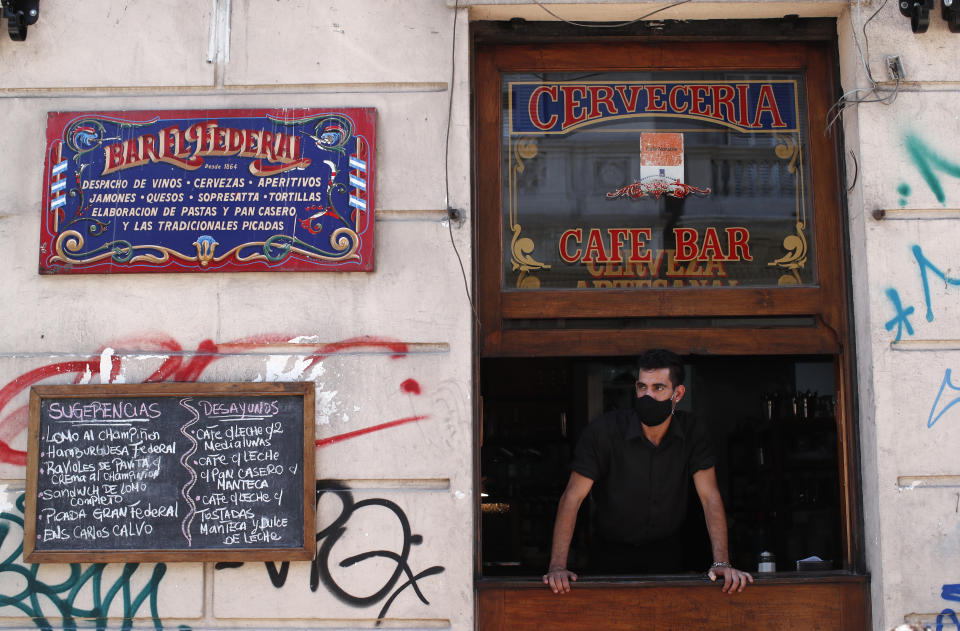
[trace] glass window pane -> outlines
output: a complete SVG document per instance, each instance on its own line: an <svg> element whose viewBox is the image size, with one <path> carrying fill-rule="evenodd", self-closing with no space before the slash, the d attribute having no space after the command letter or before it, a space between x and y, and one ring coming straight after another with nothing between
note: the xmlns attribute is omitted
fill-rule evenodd
<svg viewBox="0 0 960 631"><path fill-rule="evenodd" d="M581 73L507 74L502 78L503 289L564 289L812 286L817 284L805 140L807 135L803 77L800 73L718 72Z"/></svg>

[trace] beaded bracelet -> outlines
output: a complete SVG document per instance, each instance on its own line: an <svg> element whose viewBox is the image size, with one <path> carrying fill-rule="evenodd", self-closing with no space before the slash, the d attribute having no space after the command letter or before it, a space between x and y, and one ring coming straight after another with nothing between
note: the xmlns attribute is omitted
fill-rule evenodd
<svg viewBox="0 0 960 631"><path fill-rule="evenodd" d="M719 561L712 564L710 569L721 568L732 568L732 566L729 562L723 561Z"/></svg>

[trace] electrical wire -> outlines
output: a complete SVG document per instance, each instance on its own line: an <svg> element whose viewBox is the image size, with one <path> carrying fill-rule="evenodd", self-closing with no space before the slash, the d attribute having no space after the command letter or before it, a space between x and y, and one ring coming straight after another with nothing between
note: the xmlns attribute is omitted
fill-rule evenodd
<svg viewBox="0 0 960 631"><path fill-rule="evenodd" d="M476 321L479 326L479 317L470 289L462 258L455 242L452 230L452 225L454 221L453 210L450 205L449 164L449 144L452 121L453 89L454 91L456 47L457 43L456 37L459 6L459 0L456 0L453 12L453 17L450 78L448 88L448 113L444 141L444 175L445 197L445 208L448 214L447 223L450 240L461 269L466 295Z"/></svg>
<svg viewBox="0 0 960 631"><path fill-rule="evenodd" d="M641 21L655 14L676 6L692 1L690 0L679 0L673 3L650 12L636 19L614 24L607 24L585 23L568 20L558 15L549 9L538 0L531 1L550 15L561 21L574 26L593 28L619 28L631 25Z"/></svg>
<svg viewBox="0 0 960 631"><path fill-rule="evenodd" d="M824 133L828 133L831 128L842 115L845 109L852 105L858 105L862 103L873 103L877 102L889 105L895 101L899 91L900 81L898 76L895 86L890 92L889 96L879 96L879 88L857 88L846 93L831 106L827 113L828 118L835 111L825 128ZM878 94L877 98L867 98L848 100L847 95L858 93L866 91Z"/></svg>
<svg viewBox="0 0 960 631"><path fill-rule="evenodd" d="M888 0L884 0L883 4L879 7L863 25L862 30L864 38L864 45L866 58L869 59L869 40L866 29L869 24L880 12L884 7ZM874 86L876 86L878 82L874 80L868 64L863 59L863 53L861 53L861 59L864 64L868 77ZM860 18L859 12L861 0L858 0L858 21Z"/></svg>
<svg viewBox="0 0 960 631"><path fill-rule="evenodd" d="M453 15L451 55L450 81L448 87L448 113L444 140L445 200L444 205L446 209L450 209L449 192L449 143L452 115L453 94L455 74L456 40L457 25L459 6L459 0L455 0L455 5L453 11Z"/></svg>
<svg viewBox="0 0 960 631"><path fill-rule="evenodd" d="M853 180L847 190L848 193L852 191L854 188L858 179L859 171L859 167L855 152L853 150L849 150L849 154L853 160L854 166L854 175Z"/></svg>
<svg viewBox="0 0 960 631"><path fill-rule="evenodd" d="M867 33L867 26L883 9L889 0L885 0L878 8L866 21L862 22L862 0L857 0L857 17L856 21L858 25L862 24L859 33L854 27L853 21L851 19L851 29L861 62L870 84L870 88L857 88L846 93L830 108L828 114L838 108L837 114L831 120L827 127L827 131L847 106L867 102L882 102L888 105L893 103L899 91L900 77L896 77L896 85L888 96L879 96L882 89L874 78L868 62L869 56L869 37ZM859 94L861 91L873 94L878 98L848 99L850 95ZM863 45L861 45L860 33L863 37Z"/></svg>
<svg viewBox="0 0 960 631"><path fill-rule="evenodd" d="M454 240L452 229L453 218L448 219L448 229L450 240L459 263L464 283L465 291L476 321L479 326L479 316L471 295L463 262L460 255Z"/></svg>
<svg viewBox="0 0 960 631"><path fill-rule="evenodd" d="M869 58L869 37L867 33L867 26L884 8L889 0L884 0L874 13L864 22L862 22L861 4L863 0L857 0L856 13L856 22L859 27L859 33L851 18L851 28L860 60L871 87L861 88L856 88L845 93L830 107L827 113L828 121L824 129L824 134L828 133L836 122L841 119L846 108L864 103L879 102L890 106L896 99L899 93L901 77L895 77L896 84L892 89L881 86L874 78L868 62ZM855 96L864 92L876 98ZM863 38L863 44L861 45L861 33Z"/></svg>

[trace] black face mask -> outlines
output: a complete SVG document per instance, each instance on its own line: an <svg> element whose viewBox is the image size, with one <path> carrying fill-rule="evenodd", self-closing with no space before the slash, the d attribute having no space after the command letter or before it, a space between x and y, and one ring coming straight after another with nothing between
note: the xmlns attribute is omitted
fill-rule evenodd
<svg viewBox="0 0 960 631"><path fill-rule="evenodd" d="M642 423L647 426L652 427L658 426L667 420L672 414L674 410L674 406L672 398L662 401L657 401L648 395L634 399L634 407L639 416Z"/></svg>

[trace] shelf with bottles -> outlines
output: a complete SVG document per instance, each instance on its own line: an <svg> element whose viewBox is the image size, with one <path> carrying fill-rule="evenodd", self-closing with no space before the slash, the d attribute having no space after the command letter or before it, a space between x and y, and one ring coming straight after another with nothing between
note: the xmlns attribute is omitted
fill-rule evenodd
<svg viewBox="0 0 960 631"><path fill-rule="evenodd" d="M774 425L778 423L790 424L796 422L802 423L834 418L836 401L832 395L828 394L822 395L812 390L785 392L773 391L765 393L761 396L760 415L762 422Z"/></svg>
<svg viewBox="0 0 960 631"><path fill-rule="evenodd" d="M756 422L747 424L737 432L728 436L729 460L732 474L747 472L768 472L779 470L837 469L837 437L835 421L831 418L819 418L800 421L784 421Z"/></svg>
<svg viewBox="0 0 960 631"><path fill-rule="evenodd" d="M547 441L566 441L569 435L568 428L568 411L565 403L556 401L537 402L529 401L506 401L502 399L486 399L483 408L483 431L484 443L497 440L513 445L521 443L537 443Z"/></svg>
<svg viewBox="0 0 960 631"><path fill-rule="evenodd" d="M549 562L551 540L559 493L555 495L541 495L516 497L508 501L485 501L481 505L482 528L484 532L483 553L485 571L493 574L504 575L542 572Z"/></svg>

